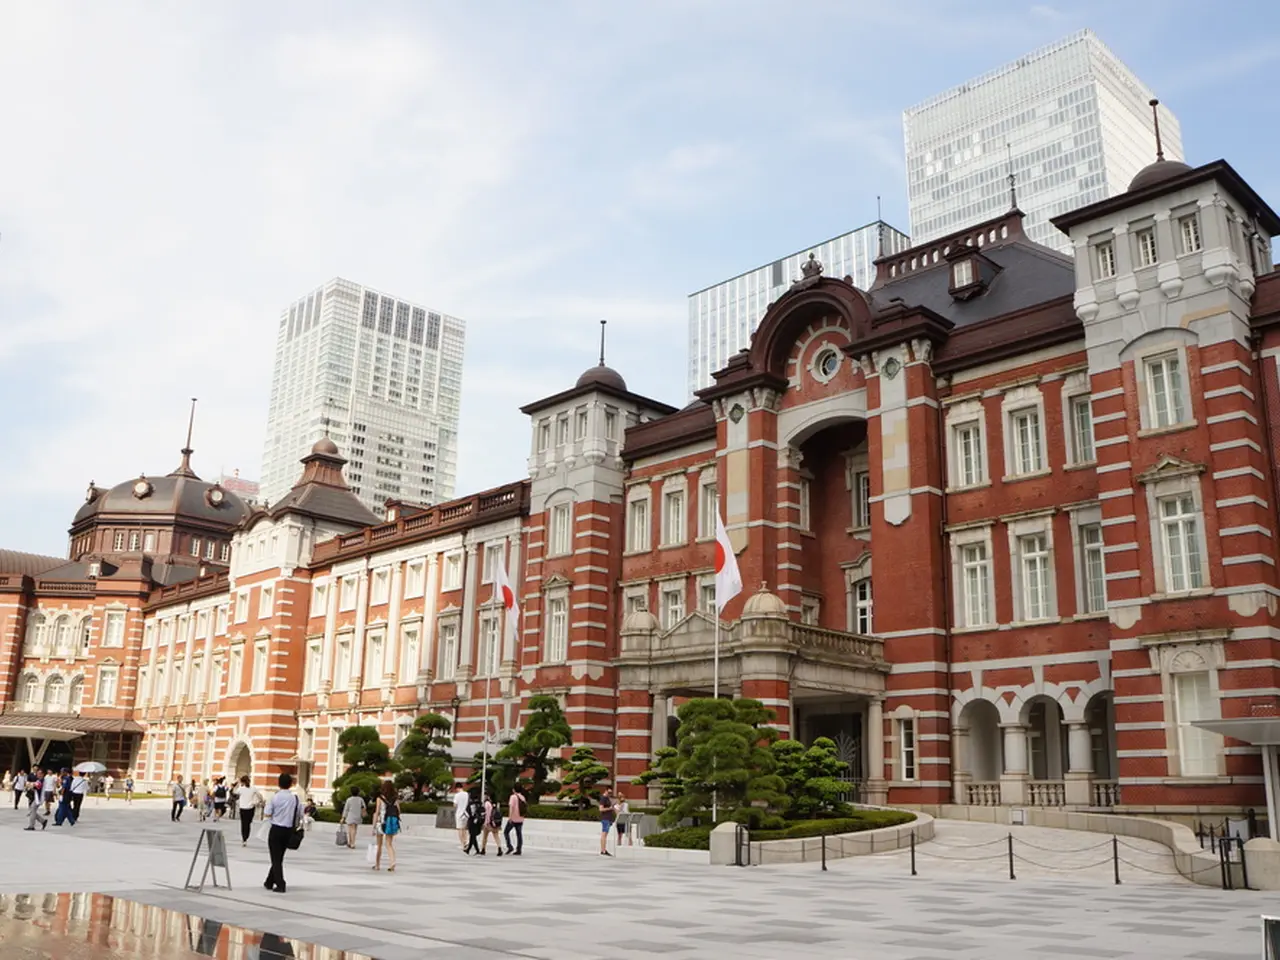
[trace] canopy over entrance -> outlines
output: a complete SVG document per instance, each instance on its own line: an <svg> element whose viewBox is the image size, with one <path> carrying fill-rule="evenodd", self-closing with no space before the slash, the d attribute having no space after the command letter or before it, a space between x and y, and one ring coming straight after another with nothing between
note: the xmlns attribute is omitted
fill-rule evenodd
<svg viewBox="0 0 1280 960"><path fill-rule="evenodd" d="M38 765L42 760L50 744L54 742L65 742L84 736L84 732L52 727L28 725L5 724L0 726L0 738L25 740L28 756L32 765Z"/></svg>
<svg viewBox="0 0 1280 960"><path fill-rule="evenodd" d="M1280 770L1277 752L1280 747L1280 717L1249 718L1192 721L1194 726L1253 745L1260 746L1263 762L1263 776L1265 791L1269 834L1272 840L1280 841L1280 786L1277 782L1277 775Z"/></svg>
<svg viewBox="0 0 1280 960"><path fill-rule="evenodd" d="M0 714L0 739L25 740L29 763L34 766L42 761L50 745L54 743L64 743L93 734L113 733L134 735L144 733L145 727L133 720L105 717L91 717L68 713L16 711Z"/></svg>

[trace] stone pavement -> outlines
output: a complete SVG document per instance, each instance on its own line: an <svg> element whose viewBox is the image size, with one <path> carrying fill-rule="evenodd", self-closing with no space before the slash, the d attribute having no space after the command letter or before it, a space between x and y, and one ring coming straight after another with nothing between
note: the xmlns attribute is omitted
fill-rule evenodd
<svg viewBox="0 0 1280 960"><path fill-rule="evenodd" d="M263 891L267 851L259 840L240 848L237 824L227 823L233 889L194 893L181 889L200 826L194 821L171 824L162 806L115 807L88 807L79 826L26 834L20 814L0 809L0 846L6 863L22 863L22 871L0 871L0 892L98 890L180 911L390 960L494 960L512 957L560 960L704 957L905 960L1084 957L1123 960L1235 960L1260 953L1259 914L1277 910L1274 896L1197 887L1182 882L1113 884L1088 872L1053 879L1023 873L1017 882L961 863L907 877L899 855L841 861L824 874L817 864L745 869L617 860L577 852L527 850L523 858L467 858L438 837L404 837L396 874L375 873L363 864L363 849L351 852L333 845L333 826L321 824L286 862L289 894ZM946 825L940 834L945 843L972 840L971 825ZM1069 832L1077 847L1107 839ZM1045 852L1046 864L1071 855Z"/></svg>

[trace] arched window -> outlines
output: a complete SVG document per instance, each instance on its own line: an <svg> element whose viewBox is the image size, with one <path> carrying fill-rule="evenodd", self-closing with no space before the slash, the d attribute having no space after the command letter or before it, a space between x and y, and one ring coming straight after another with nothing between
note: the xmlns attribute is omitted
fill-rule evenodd
<svg viewBox="0 0 1280 960"><path fill-rule="evenodd" d="M71 682L68 701L70 709L74 712L79 712L82 703L84 678L81 676L76 678Z"/></svg>
<svg viewBox="0 0 1280 960"><path fill-rule="evenodd" d="M56 654L65 655L75 652L72 637L72 625L70 616L64 615L58 618L56 625Z"/></svg>
<svg viewBox="0 0 1280 960"><path fill-rule="evenodd" d="M80 628L80 635L81 655L87 657L90 649L90 633L92 621L92 617L86 617L81 621Z"/></svg>
<svg viewBox="0 0 1280 960"><path fill-rule="evenodd" d="M26 643L27 654L32 654L39 650L45 642L46 628L46 622L43 614L36 614L31 620L28 627Z"/></svg>
<svg viewBox="0 0 1280 960"><path fill-rule="evenodd" d="M65 679L57 675L48 680L45 689L45 696L44 701L46 710L53 712L66 710L67 704L68 692Z"/></svg>
<svg viewBox="0 0 1280 960"><path fill-rule="evenodd" d="M34 710L38 708L41 700L40 681L36 674L27 674L22 682L21 693L22 708L26 710Z"/></svg>

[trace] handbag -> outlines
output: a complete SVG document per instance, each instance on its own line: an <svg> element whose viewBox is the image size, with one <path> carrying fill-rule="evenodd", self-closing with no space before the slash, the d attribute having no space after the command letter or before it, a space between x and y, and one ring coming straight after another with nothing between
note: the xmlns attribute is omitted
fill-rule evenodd
<svg viewBox="0 0 1280 960"><path fill-rule="evenodd" d="M377 850L375 845L371 843L366 847L366 863L370 865L375 865L377 858Z"/></svg>
<svg viewBox="0 0 1280 960"><path fill-rule="evenodd" d="M269 820L263 820L255 835L256 839L266 841L270 831L271 824Z"/></svg>
<svg viewBox="0 0 1280 960"><path fill-rule="evenodd" d="M336 845L340 847L347 847L347 834L344 826L339 826L335 838Z"/></svg>
<svg viewBox="0 0 1280 960"><path fill-rule="evenodd" d="M295 795L295 808L293 826L287 839L287 847L291 850L295 850L299 849L305 836L304 824L301 809L301 802Z"/></svg>

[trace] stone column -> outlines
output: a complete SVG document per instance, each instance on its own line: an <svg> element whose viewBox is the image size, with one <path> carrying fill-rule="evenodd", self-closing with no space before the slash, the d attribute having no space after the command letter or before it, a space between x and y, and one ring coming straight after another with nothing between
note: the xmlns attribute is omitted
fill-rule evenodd
<svg viewBox="0 0 1280 960"><path fill-rule="evenodd" d="M1027 754L1026 727L1021 724L1001 724L1004 738L1004 769L1001 776L1001 800L1003 805L1015 805L1024 803L1026 799L1027 765Z"/></svg>
<svg viewBox="0 0 1280 960"><path fill-rule="evenodd" d="M352 664L349 672L350 678L349 690L360 691L364 686L364 646L368 609L369 575L368 570L361 570L358 576L358 583L356 605L356 615L352 645Z"/></svg>
<svg viewBox="0 0 1280 960"><path fill-rule="evenodd" d="M474 642L478 584L476 566L477 544L470 543L465 546L463 569L463 607L459 640L459 660L457 670L457 678L459 682L469 680L473 674L472 665L473 661L472 648Z"/></svg>
<svg viewBox="0 0 1280 960"><path fill-rule="evenodd" d="M426 688L433 676L435 629L435 614L437 598L438 555L434 553L428 557L425 584L422 629L419 642L420 660L418 675L419 700L426 699Z"/></svg>
<svg viewBox="0 0 1280 960"><path fill-rule="evenodd" d="M650 749L651 757L656 759L656 755L659 750L667 745L668 696L664 693L653 694L651 721L651 744ZM656 784L651 784L648 788L647 803L652 806L661 806L661 787Z"/></svg>
<svg viewBox="0 0 1280 960"><path fill-rule="evenodd" d="M972 770L971 745L969 739L969 730L967 725L958 723L952 727L951 755L952 759L953 803L960 805L968 804L967 786L969 781L973 779Z"/></svg>
<svg viewBox="0 0 1280 960"><path fill-rule="evenodd" d="M866 736L868 756L868 776L866 794L867 802L873 804L884 804L887 799L887 782L884 775L885 760L884 743L883 698L875 697L868 701L866 714L867 722Z"/></svg>
<svg viewBox="0 0 1280 960"><path fill-rule="evenodd" d="M403 586L403 563L397 562L393 567L391 573L387 636L384 646L384 659L382 669L382 684L386 697L396 684L402 639L400 626Z"/></svg>
<svg viewBox="0 0 1280 960"><path fill-rule="evenodd" d="M1090 730L1086 722L1070 723L1068 730L1068 754L1069 768L1064 777L1065 783L1065 798L1068 805L1092 806L1091 783L1093 774L1092 739Z"/></svg>

